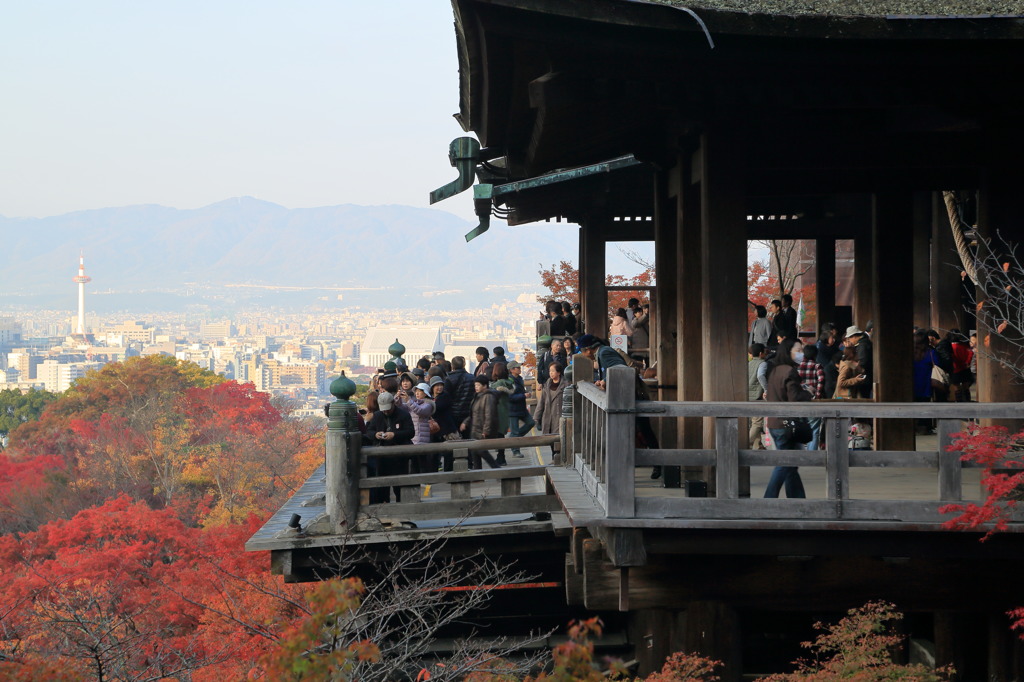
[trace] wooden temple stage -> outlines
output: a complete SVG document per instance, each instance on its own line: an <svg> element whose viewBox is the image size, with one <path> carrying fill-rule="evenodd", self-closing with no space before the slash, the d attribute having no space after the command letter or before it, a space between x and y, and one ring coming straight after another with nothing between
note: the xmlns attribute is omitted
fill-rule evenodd
<svg viewBox="0 0 1024 682"><path fill-rule="evenodd" d="M800 614L809 621L819 614L838 613L873 599L888 599L910 614L923 614L915 636L934 644L937 660L956 662L965 670L1014 669L1020 650L1007 626L1006 610L1024 602L1024 590L1005 578L1024 570L1024 516L1015 517L1008 531L980 544L980 534L945 530L940 505L978 498L977 473L946 448L965 420L1021 415L1020 404L892 404L845 401L800 404L802 415L825 418L821 451L753 451L740 446L747 416L792 415L793 406L764 403L695 403L634 400L634 370L622 367L610 369L607 391L585 381L576 382L560 435L380 448L361 448L359 434L330 428L325 464L247 544L249 551L270 550L272 570L291 582L329 578L338 550L400 551L402 544L445 537L444 552L483 552L514 562L536 577L537 590L501 607L509 617L517 609L524 628L597 611L619 625L642 669L651 669L673 650L699 651L728 662L735 680L751 656L763 663L772 655L749 650L764 633L743 634L749 625L771 613ZM849 451L845 434L854 418L937 418L936 449L929 451ZM636 449L633 435L637 418L660 419L692 418L706 421L717 435L714 449ZM364 475L367 458L428 453L453 453L455 471L370 478ZM758 496L767 471L779 464L800 466L808 483L808 499L763 499ZM686 497L685 489L655 487L647 476L652 465L686 467L706 474L709 497ZM529 453L521 465L498 469L468 470L469 452L514 445ZM402 503L367 504L367 489L386 486L400 487ZM576 356L573 374L585 377L584 358ZM971 647L980 626L984 632L985 648ZM288 527L293 514L301 515L300 529ZM858 472L893 475L887 482ZM931 495L921 495L922 482L930 480Z"/></svg>
<svg viewBox="0 0 1024 682"><path fill-rule="evenodd" d="M447 532L447 551L481 550L529 566L548 587L500 607L529 620L599 612L623 634L642 673L657 668L672 650L696 651L725 661L724 680L785 669L814 634L803 625L875 599L889 599L909 615L904 627L916 656L956 665L962 680L1022 680L1021 645L1008 629L1007 610L1024 604L1024 536L1020 522L982 544L977 534L943 530L940 504L977 496L975 476L946 445L967 419L1022 425L1018 317L1003 332L979 326L974 316L989 294L963 274L976 251L958 252L941 192L963 197L956 214L1000 265L1024 239L1024 87L1024 8L992 15L991 0L799 3L782 0L452 0L460 90L457 119L466 132L448 151L459 178L431 193L432 203L470 190L480 223L466 238L485 240L492 213L513 226L544 220L569 223L579 234L579 293L585 330L603 337L607 330L606 250L611 242L654 241L656 283L651 295L650 360L657 370L655 401L633 401L632 380L612 376L606 392L578 382L553 462L491 471L466 471L466 451L497 444L452 444L457 470L387 481L412 492L402 504L364 505L358 493L377 484L357 475L362 457L389 454L363 449L339 425L329 428L327 466L248 545L271 552L273 569L290 580L316 580L332 549L351 543L381 548ZM746 450L746 418L779 409L747 400L748 240L814 240L817 320L872 326L875 403L801 403L800 413L827 419L823 451L769 452ZM914 403L912 368L914 327L979 331L977 403ZM807 500L759 499L758 480L779 463L799 465L816 484ZM837 301L837 240L853 240L853 305ZM857 416L876 419L875 452L848 451L845 426ZM937 419L939 435L932 451L917 450L912 419ZM683 472L687 488L652 487L647 475L654 464ZM633 427L637 419L650 419L662 448L636 449ZM313 521L301 532L285 529L293 512ZM888 477L899 467L917 474Z"/></svg>

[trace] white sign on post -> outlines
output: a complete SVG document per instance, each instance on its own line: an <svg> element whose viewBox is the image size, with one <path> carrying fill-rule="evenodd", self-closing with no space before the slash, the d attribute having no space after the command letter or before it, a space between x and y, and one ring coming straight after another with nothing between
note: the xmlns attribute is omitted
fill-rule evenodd
<svg viewBox="0 0 1024 682"><path fill-rule="evenodd" d="M626 335L610 335L610 344L613 349L620 350L624 352L628 352L628 341L629 337Z"/></svg>

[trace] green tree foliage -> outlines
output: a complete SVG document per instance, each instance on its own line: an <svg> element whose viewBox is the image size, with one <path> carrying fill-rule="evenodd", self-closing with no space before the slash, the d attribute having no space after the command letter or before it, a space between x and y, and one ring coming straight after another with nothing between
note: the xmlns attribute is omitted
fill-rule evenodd
<svg viewBox="0 0 1024 682"><path fill-rule="evenodd" d="M15 389L0 390L0 436L6 436L25 423L39 419L44 409L57 398L57 395L48 391L37 389L32 389L25 393Z"/></svg>

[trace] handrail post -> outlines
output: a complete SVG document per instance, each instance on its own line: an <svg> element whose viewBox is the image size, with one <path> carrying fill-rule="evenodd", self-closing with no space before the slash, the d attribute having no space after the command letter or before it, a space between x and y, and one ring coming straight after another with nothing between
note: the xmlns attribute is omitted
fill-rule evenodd
<svg viewBox="0 0 1024 682"><path fill-rule="evenodd" d="M561 409L561 417L559 421L559 451L553 455L552 464L556 466L568 466L572 464L573 440L573 413L576 392L574 383L570 381L563 390Z"/></svg>
<svg viewBox="0 0 1024 682"><path fill-rule="evenodd" d="M835 417L823 422L823 428L828 428L825 434L826 470L826 499L837 500L836 513L837 518L842 517L842 510L841 501L849 499L849 447L848 436L850 425L850 418Z"/></svg>
<svg viewBox="0 0 1024 682"><path fill-rule="evenodd" d="M937 419L938 453L939 470L938 475L938 492L939 500L948 501L958 501L962 499L962 472L961 457L962 453L955 451L949 452L948 448L952 442L952 434L963 430L959 419Z"/></svg>
<svg viewBox="0 0 1024 682"><path fill-rule="evenodd" d="M581 354L577 354L571 359L573 392L572 399L572 432L567 444L571 447L568 451L562 452L566 467L575 467L575 456L578 451L585 462L586 432L584 428L586 421L584 411L584 401L582 396L575 386L583 381L591 381L593 377L593 364L591 360Z"/></svg>
<svg viewBox="0 0 1024 682"><path fill-rule="evenodd" d="M359 487L361 451L361 435L356 425L356 404L347 399L355 393L355 384L343 374L331 384L331 391L338 399L328 407L328 422L325 453L326 487L326 506L332 533L342 534L354 529L359 508L360 494Z"/></svg>
<svg viewBox="0 0 1024 682"><path fill-rule="evenodd" d="M614 366L605 372L608 411L605 420L605 453L604 478L607 488L607 515L611 518L633 518L635 514L635 391L636 371L628 366Z"/></svg>
<svg viewBox="0 0 1024 682"><path fill-rule="evenodd" d="M715 417L715 428L716 460L715 466L716 478L716 497L726 499L738 499L739 495L738 418L720 417Z"/></svg>

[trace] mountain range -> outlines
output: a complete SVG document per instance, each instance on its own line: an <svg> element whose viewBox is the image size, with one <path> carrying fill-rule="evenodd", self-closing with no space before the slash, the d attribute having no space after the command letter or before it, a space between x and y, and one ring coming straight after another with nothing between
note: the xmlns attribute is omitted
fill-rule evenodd
<svg viewBox="0 0 1024 682"><path fill-rule="evenodd" d="M4 244L0 252L0 296L4 300L21 297L74 296L73 276L77 273L79 251L84 251L90 293L182 292L224 287L288 287L369 289L418 298L443 292L469 298L490 287L507 289L499 299L541 290L538 269L563 259L575 261L577 236L575 226L509 228L500 222L469 244L463 236L476 225L441 210L395 205L373 206L346 205L292 209L249 197L229 199L197 209L177 209L153 204L97 209L44 218L0 218Z"/></svg>

